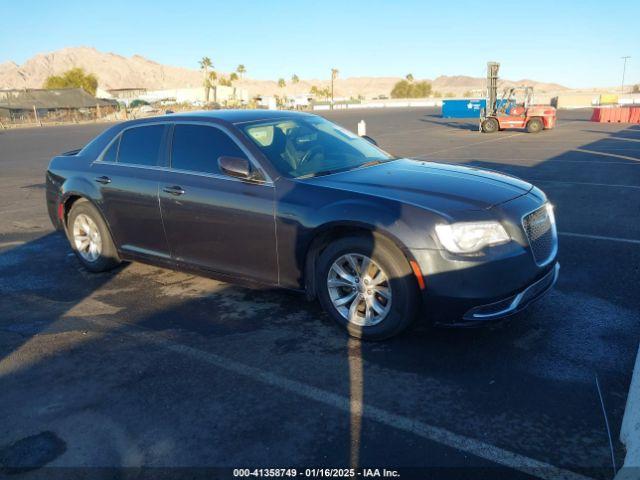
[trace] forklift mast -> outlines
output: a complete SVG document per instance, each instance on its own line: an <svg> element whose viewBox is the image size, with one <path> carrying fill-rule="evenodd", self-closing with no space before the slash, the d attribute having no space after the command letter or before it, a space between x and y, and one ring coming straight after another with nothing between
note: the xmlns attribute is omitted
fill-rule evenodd
<svg viewBox="0 0 640 480"><path fill-rule="evenodd" d="M487 62L487 96L486 101L485 116L495 116L497 113L497 95L498 73L500 65L498 62Z"/></svg>

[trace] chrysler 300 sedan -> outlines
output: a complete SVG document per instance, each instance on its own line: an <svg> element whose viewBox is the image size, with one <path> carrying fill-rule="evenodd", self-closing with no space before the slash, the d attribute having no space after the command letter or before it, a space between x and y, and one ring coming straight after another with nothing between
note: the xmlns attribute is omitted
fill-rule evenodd
<svg viewBox="0 0 640 480"><path fill-rule="evenodd" d="M140 261L252 285L260 284L304 291L309 299L317 298L328 314L352 335L368 339L383 339L403 331L419 314L433 324L477 325L515 314L548 291L558 277L557 238L553 209L543 192L525 181L493 171L394 157L377 147L373 139L360 137L335 124L312 114L270 111L230 110L172 115L131 121L112 126L80 150L53 157L46 175L48 212L56 228L65 232L78 258L89 271L98 272L114 268L123 260Z"/></svg>

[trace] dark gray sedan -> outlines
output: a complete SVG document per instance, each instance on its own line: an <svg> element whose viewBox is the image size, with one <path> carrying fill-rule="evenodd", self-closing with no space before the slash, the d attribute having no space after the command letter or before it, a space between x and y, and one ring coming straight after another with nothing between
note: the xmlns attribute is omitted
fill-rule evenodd
<svg viewBox="0 0 640 480"><path fill-rule="evenodd" d="M549 290L558 276L556 229L553 210L542 191L517 178L485 170L393 157L376 146L371 139L362 138L320 117L305 113L229 110L175 115L125 122L107 130L82 149L52 158L47 173L47 205L54 226L65 232L77 256L87 269L97 272L113 268L126 259L197 272L220 279L300 290L311 299L318 298L328 314L355 336L370 339L387 338L405 329L420 311L432 324L477 325L516 313Z"/></svg>

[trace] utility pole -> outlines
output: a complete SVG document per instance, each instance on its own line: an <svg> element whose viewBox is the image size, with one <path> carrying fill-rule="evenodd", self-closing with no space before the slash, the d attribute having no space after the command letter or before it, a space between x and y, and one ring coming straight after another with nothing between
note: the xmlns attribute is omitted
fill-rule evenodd
<svg viewBox="0 0 640 480"><path fill-rule="evenodd" d="M337 77L338 73L338 69L332 68L331 73L331 110L333 110L334 106L334 81Z"/></svg>
<svg viewBox="0 0 640 480"><path fill-rule="evenodd" d="M624 93L624 82L626 70L626 66L627 60L631 58L630 56L624 56L620 58L623 59L624 63L623 64L623 72L622 76L621 93Z"/></svg>

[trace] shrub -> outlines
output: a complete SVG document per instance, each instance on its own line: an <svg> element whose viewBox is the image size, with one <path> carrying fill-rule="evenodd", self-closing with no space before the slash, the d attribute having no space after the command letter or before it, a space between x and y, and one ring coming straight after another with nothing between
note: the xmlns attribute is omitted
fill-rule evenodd
<svg viewBox="0 0 640 480"><path fill-rule="evenodd" d="M427 97L430 95L432 87L428 82L424 81L415 83L405 80L401 80L395 84L391 92L391 98L422 98Z"/></svg>

